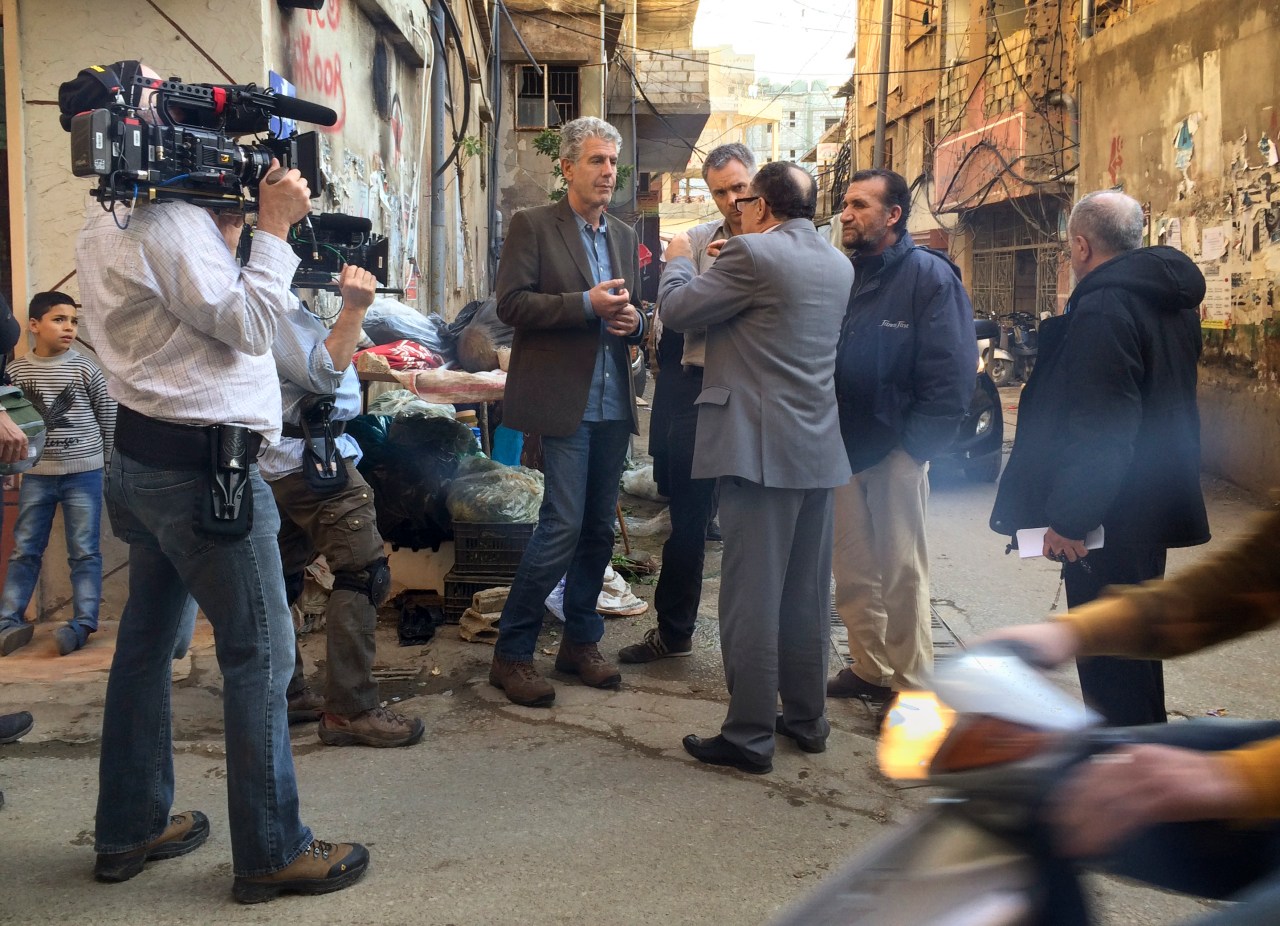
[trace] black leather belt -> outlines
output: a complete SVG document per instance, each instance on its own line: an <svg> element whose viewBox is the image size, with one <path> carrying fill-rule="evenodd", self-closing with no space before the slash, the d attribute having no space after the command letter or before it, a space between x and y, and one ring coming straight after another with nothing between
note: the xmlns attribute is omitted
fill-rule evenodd
<svg viewBox="0 0 1280 926"><path fill-rule="evenodd" d="M306 439L306 435L301 425L287 423L282 424L282 436L287 438ZM330 433L335 437L344 433L347 421L329 421L329 427Z"/></svg>
<svg viewBox="0 0 1280 926"><path fill-rule="evenodd" d="M194 426L166 422L143 415L121 404L118 409L114 446L129 457L149 466L188 469L209 467L216 436L215 426ZM246 440L247 458L250 463L256 461L263 437L255 432L249 432Z"/></svg>

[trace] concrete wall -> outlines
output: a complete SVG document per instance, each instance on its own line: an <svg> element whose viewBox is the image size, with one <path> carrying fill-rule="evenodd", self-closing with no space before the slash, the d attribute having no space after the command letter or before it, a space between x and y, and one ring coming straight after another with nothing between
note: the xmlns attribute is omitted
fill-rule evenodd
<svg viewBox="0 0 1280 926"><path fill-rule="evenodd" d="M1164 0L1140 10L1083 42L1080 61L1082 140L1080 190L1119 185L1151 208L1151 242L1175 244L1199 262L1211 287L1204 310L1206 347L1201 388L1205 467L1258 491L1280 484L1280 316L1274 304L1280 278L1280 177L1274 145L1259 146L1264 137L1274 143L1280 131L1280 72L1270 65L1280 57L1280 10L1272 0Z"/></svg>

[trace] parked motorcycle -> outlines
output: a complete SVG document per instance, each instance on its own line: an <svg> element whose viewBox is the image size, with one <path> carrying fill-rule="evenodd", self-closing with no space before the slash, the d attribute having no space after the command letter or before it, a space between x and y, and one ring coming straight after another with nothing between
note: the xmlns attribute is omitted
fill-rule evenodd
<svg viewBox="0 0 1280 926"><path fill-rule="evenodd" d="M996 386L1006 386L1017 380L1025 382L1034 366L1038 348L1038 322L1034 315L1024 312L1014 312L1000 317L1000 336L991 349L987 365L988 374Z"/></svg>
<svg viewBox="0 0 1280 926"><path fill-rule="evenodd" d="M956 465L962 468L967 478L980 482L994 482L998 477L1001 467L1003 446L1003 416L1000 396L992 381L985 373L986 355L983 344L991 344L1000 333L995 321L979 317L974 323L979 349L979 359L973 396L965 416L950 447L933 462L941 466Z"/></svg>

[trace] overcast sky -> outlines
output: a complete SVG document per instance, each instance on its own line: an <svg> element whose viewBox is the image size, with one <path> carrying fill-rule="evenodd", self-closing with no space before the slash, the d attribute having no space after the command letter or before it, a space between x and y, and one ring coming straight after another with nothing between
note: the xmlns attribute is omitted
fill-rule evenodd
<svg viewBox="0 0 1280 926"><path fill-rule="evenodd" d="M854 44L855 4L850 0L842 2L827 0L700 0L693 36L696 47L730 44L739 53L755 53L757 74L776 80L803 78L842 83L851 75L852 62L847 57Z"/></svg>

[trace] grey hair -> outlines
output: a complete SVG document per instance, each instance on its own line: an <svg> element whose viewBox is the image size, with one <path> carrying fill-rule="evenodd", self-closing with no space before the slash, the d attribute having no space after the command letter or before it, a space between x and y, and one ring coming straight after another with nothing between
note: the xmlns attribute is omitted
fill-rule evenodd
<svg viewBox="0 0 1280 926"><path fill-rule="evenodd" d="M1094 248L1106 254L1116 255L1142 247L1144 220L1141 204L1131 197L1117 190L1102 190L1087 194L1078 201L1072 210L1068 223L1069 234L1086 238Z"/></svg>
<svg viewBox="0 0 1280 926"><path fill-rule="evenodd" d="M620 151L622 147L622 138L617 129L607 122L598 118L589 116L579 118L564 124L559 131L561 141L560 158L576 163L581 156L584 143L590 138L599 138L614 144Z"/></svg>
<svg viewBox="0 0 1280 926"><path fill-rule="evenodd" d="M741 163L748 173L754 173L756 169L756 163L754 155L743 143L728 143L714 148L704 159L702 167L702 177L705 182L710 171L723 169L732 161L736 160Z"/></svg>

